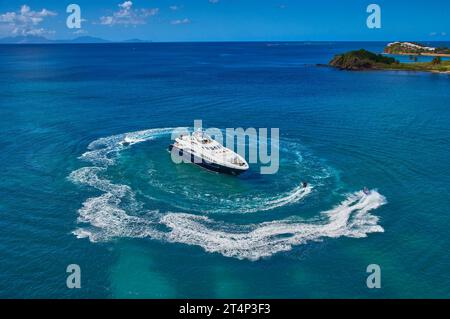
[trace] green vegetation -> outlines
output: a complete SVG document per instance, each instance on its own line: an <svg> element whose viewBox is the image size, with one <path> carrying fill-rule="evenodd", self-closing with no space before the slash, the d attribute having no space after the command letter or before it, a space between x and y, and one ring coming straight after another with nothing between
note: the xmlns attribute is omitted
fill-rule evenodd
<svg viewBox="0 0 450 319"><path fill-rule="evenodd" d="M445 47L438 47L440 48L436 48L435 52L439 54L443 54L450 55L450 49Z"/></svg>
<svg viewBox="0 0 450 319"><path fill-rule="evenodd" d="M434 57L431 63L434 65L442 64L441 63L442 61L440 57L439 56L435 56L437 57Z"/></svg>
<svg viewBox="0 0 450 319"><path fill-rule="evenodd" d="M435 65L433 62L426 62L404 63L400 63L394 67L390 66L385 67L380 69L393 70L418 71L431 72L443 72L450 73L450 61L443 61Z"/></svg>
<svg viewBox="0 0 450 319"><path fill-rule="evenodd" d="M366 50L360 49L361 50L353 51L341 55L337 55L328 63L331 65L343 69L353 70L372 69L376 69L382 66L396 64L399 62L393 58L384 56L380 54L376 54Z"/></svg>
<svg viewBox="0 0 450 319"><path fill-rule="evenodd" d="M397 42L389 45L385 47L384 52L388 54L411 55L450 55L450 49L446 47L433 48L435 50L427 50L427 47L419 43L411 42L406 43L404 42ZM414 44L412 46L408 44Z"/></svg>
<svg viewBox="0 0 450 319"><path fill-rule="evenodd" d="M400 63L393 58L374 53L361 49L362 50L348 52L343 54L337 55L329 62L329 65L340 69L349 70L397 70L414 71L437 72L445 72L450 73L450 61L442 61L440 57L435 57L432 62L422 62Z"/></svg>

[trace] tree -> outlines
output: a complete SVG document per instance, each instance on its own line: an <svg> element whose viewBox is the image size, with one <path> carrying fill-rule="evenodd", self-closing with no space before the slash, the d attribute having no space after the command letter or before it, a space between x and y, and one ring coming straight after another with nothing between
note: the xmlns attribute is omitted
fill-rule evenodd
<svg viewBox="0 0 450 319"><path fill-rule="evenodd" d="M434 65L442 64L441 63L441 58L439 56L435 56L437 57L434 57L431 63Z"/></svg>

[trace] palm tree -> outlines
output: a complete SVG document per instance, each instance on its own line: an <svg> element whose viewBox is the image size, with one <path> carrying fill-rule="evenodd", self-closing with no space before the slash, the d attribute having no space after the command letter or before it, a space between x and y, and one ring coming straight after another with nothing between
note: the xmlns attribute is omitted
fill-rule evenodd
<svg viewBox="0 0 450 319"><path fill-rule="evenodd" d="M434 65L442 64L441 63L441 58L439 56L435 56L437 57L434 57L431 63Z"/></svg>

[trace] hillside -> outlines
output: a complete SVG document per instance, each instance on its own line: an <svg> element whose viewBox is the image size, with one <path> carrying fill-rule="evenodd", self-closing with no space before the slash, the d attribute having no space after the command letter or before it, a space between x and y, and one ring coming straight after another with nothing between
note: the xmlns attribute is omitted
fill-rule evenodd
<svg viewBox="0 0 450 319"><path fill-rule="evenodd" d="M351 51L343 54L337 55L329 62L329 65L342 69L352 70L356 70L377 69L389 65L394 64L398 64L398 61L393 58L384 56L380 54L376 54L366 50L361 49L356 51Z"/></svg>
<svg viewBox="0 0 450 319"><path fill-rule="evenodd" d="M450 74L450 61L442 61L438 56L431 62L400 63L393 58L384 56L380 54L376 54L362 49L357 51L351 51L343 54L337 55L329 62L329 65L344 70L393 70L414 71L418 71L442 73L446 73Z"/></svg>
<svg viewBox="0 0 450 319"><path fill-rule="evenodd" d="M437 47L439 48L434 47L426 46L419 43L411 42L392 42L387 45L384 49L384 53L390 54L411 55L419 55L442 56L450 56L450 49L445 47Z"/></svg>

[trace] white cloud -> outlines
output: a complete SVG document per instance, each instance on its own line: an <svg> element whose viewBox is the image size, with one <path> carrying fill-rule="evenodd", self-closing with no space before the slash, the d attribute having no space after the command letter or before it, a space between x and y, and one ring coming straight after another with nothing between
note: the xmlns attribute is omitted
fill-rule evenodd
<svg viewBox="0 0 450 319"><path fill-rule="evenodd" d="M132 1L125 1L124 3L120 4L119 3L119 7L123 8L125 10L130 10L133 4Z"/></svg>
<svg viewBox="0 0 450 319"><path fill-rule="evenodd" d="M436 36L440 36L438 35L442 36L446 36L448 34L445 32L430 32L429 36L433 37Z"/></svg>
<svg viewBox="0 0 450 319"><path fill-rule="evenodd" d="M180 10L182 7L183 6L176 5L173 5L169 6L170 9L174 11Z"/></svg>
<svg viewBox="0 0 450 319"><path fill-rule="evenodd" d="M187 18L183 18L185 19L179 19L171 21L171 24L174 25L186 24L190 24L191 22L191 20Z"/></svg>
<svg viewBox="0 0 450 319"><path fill-rule="evenodd" d="M210 3L215 4L219 3L219 0L208 0L209 2Z"/></svg>
<svg viewBox="0 0 450 319"><path fill-rule="evenodd" d="M140 9L134 9L132 1L126 1L118 5L119 9L118 11L113 12L113 14L109 16L104 16L100 17L100 24L106 25L110 25L110 26L119 24L124 25L131 25L146 24L148 17L158 14L159 10L158 8Z"/></svg>
<svg viewBox="0 0 450 319"><path fill-rule="evenodd" d="M39 26L47 17L56 16L55 12L45 9L45 8L40 11L34 11L27 5L22 5L19 11L13 12L7 12L0 15L0 24L3 30L11 34L16 36L20 35L24 36L29 35L41 35L52 34L55 32L44 28Z"/></svg>

